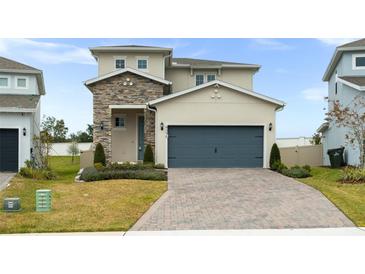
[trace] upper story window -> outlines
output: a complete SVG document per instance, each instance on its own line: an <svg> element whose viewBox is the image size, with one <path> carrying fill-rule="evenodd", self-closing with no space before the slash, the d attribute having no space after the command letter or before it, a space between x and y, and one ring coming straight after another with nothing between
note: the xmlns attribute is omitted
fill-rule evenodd
<svg viewBox="0 0 365 274"><path fill-rule="evenodd" d="M23 89L27 89L28 87L28 78L24 77L16 77L16 88Z"/></svg>
<svg viewBox="0 0 365 274"><path fill-rule="evenodd" d="M148 58L146 57L138 57L137 60L137 68L143 70L147 70L148 68Z"/></svg>
<svg viewBox="0 0 365 274"><path fill-rule="evenodd" d="M196 85L200 85L204 83L204 74L196 74L195 79L196 77Z"/></svg>
<svg viewBox="0 0 365 274"><path fill-rule="evenodd" d="M8 76L0 76L0 88L9 88L10 80Z"/></svg>
<svg viewBox="0 0 365 274"><path fill-rule="evenodd" d="M215 74L207 74L207 82L214 81L216 77Z"/></svg>
<svg viewBox="0 0 365 274"><path fill-rule="evenodd" d="M208 82L216 80L216 75L212 73L198 73L200 74L196 74L195 77L196 85L200 85Z"/></svg>
<svg viewBox="0 0 365 274"><path fill-rule="evenodd" d="M355 70L364 69L365 71L365 54L355 54L351 57L353 58L352 61L353 69Z"/></svg>
<svg viewBox="0 0 365 274"><path fill-rule="evenodd" d="M126 61L124 57L115 57L115 69L124 69L126 66Z"/></svg>

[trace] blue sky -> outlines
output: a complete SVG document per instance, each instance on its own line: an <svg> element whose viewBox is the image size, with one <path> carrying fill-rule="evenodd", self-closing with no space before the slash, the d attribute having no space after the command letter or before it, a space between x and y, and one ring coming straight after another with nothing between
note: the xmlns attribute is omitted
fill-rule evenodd
<svg viewBox="0 0 365 274"><path fill-rule="evenodd" d="M277 137L311 136L323 121L326 105L323 99L326 94L326 84L321 80L324 72L337 45L347 42L352 39L184 39L177 39L0 39L0 55L9 58L22 62L43 70L44 74L47 94L42 99L42 114L54 116L59 119L63 118L70 131L86 130L86 123L92 123L92 95L83 84L84 81L97 75L97 65L89 52L88 47L103 45L112 45L135 44L172 47L174 51L174 57L184 57L219 60L260 64L262 67L254 77L254 90L269 96L285 101L287 105L284 110L277 113Z"/></svg>

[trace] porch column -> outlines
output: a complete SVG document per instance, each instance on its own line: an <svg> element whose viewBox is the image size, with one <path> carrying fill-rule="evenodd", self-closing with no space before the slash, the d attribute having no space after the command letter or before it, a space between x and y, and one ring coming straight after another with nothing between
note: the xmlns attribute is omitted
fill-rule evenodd
<svg viewBox="0 0 365 274"><path fill-rule="evenodd" d="M97 106L98 105L94 103L94 119L93 142L95 147L97 143L101 143L104 149L105 154L107 163L108 162L110 162L112 158L111 151L111 139L112 117L112 110L109 108L103 108L95 107L95 105Z"/></svg>
<svg viewBox="0 0 365 274"><path fill-rule="evenodd" d="M151 146L155 156L155 114L154 112L147 109L145 109L144 112L144 142L145 146L149 144Z"/></svg>

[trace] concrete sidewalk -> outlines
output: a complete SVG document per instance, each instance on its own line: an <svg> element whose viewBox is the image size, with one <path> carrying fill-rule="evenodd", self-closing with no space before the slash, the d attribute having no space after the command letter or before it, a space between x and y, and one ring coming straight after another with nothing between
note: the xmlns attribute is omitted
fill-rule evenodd
<svg viewBox="0 0 365 274"><path fill-rule="evenodd" d="M10 182L10 181L15 175L15 173L0 172L0 191L1 191L7 187L9 182Z"/></svg>

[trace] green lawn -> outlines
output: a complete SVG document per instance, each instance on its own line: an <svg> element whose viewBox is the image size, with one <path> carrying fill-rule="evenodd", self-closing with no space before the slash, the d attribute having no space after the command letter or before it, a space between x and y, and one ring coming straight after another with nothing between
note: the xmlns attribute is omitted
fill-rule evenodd
<svg viewBox="0 0 365 274"><path fill-rule="evenodd" d="M0 191L0 202L3 198L17 196L21 198L22 211L18 213L7 213L0 211L0 233L54 232L87 231L127 231L138 219L167 189L167 183L163 181L119 180L114 180L85 183L74 183L74 178L79 169L79 157L72 165L70 157L52 157L50 164L58 175L58 179L51 181L38 181L17 176L11 181L11 185L6 190ZM44 188L52 190L53 202L52 212L44 213L35 212L35 190Z"/></svg>
<svg viewBox="0 0 365 274"><path fill-rule="evenodd" d="M312 177L297 180L311 186L320 191L354 222L358 226L365 226L365 184L343 184L337 181L340 179L341 171L340 169L333 169L321 167L312 168Z"/></svg>

